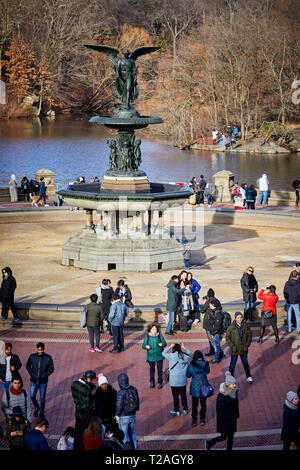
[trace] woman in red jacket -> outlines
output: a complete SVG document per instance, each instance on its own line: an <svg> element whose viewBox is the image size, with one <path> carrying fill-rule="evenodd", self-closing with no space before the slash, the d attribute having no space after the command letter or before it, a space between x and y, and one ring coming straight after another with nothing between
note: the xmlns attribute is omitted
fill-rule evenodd
<svg viewBox="0 0 300 470"><path fill-rule="evenodd" d="M275 337L275 342L279 344L279 334L277 326L277 319L276 304L279 298L276 294L276 286L272 285L265 289L261 289L258 295L258 299L263 300L263 303L261 315L261 321L260 336L257 343L261 343L264 335L265 329L268 326L272 326Z"/></svg>

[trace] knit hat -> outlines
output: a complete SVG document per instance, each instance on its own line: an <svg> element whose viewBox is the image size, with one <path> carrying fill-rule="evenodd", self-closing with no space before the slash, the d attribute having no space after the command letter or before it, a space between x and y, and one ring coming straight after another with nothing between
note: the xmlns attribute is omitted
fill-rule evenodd
<svg viewBox="0 0 300 470"><path fill-rule="evenodd" d="M215 307L218 307L219 303L218 300L213 298L213 299L208 302Z"/></svg>
<svg viewBox="0 0 300 470"><path fill-rule="evenodd" d="M207 292L207 296L210 297L214 297L215 293L213 289L211 288L209 288Z"/></svg>
<svg viewBox="0 0 300 470"><path fill-rule="evenodd" d="M293 392L294 391L289 391L286 396L287 400L287 401L292 402L293 399L298 397L297 393Z"/></svg>
<svg viewBox="0 0 300 470"><path fill-rule="evenodd" d="M233 377L229 371L228 370L225 374L225 385L235 384L236 383L236 379Z"/></svg>
<svg viewBox="0 0 300 470"><path fill-rule="evenodd" d="M240 315L243 316L242 312L238 312L240 311L236 312L235 313L235 320L237 317L238 316Z"/></svg>
<svg viewBox="0 0 300 470"><path fill-rule="evenodd" d="M107 384L109 383L105 376L103 375L99 375L98 378L98 384L99 388L102 384Z"/></svg>

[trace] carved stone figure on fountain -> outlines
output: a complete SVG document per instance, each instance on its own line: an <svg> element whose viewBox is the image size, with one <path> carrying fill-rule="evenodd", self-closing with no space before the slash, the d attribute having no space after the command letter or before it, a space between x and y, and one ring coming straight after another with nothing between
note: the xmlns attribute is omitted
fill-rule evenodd
<svg viewBox="0 0 300 470"><path fill-rule="evenodd" d="M141 151L140 147L141 143L141 139L136 139L135 141L134 148L134 152L135 168L138 169L141 164L142 161L141 156Z"/></svg>
<svg viewBox="0 0 300 470"><path fill-rule="evenodd" d="M107 140L107 143L111 150L110 152L109 163L109 169L111 170L117 168L117 146L115 138L110 140Z"/></svg>

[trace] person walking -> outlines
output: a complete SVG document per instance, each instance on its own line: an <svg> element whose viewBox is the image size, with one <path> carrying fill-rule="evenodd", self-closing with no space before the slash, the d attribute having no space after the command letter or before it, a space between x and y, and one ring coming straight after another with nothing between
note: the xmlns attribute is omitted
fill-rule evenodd
<svg viewBox="0 0 300 470"><path fill-rule="evenodd" d="M226 342L230 350L231 360L229 368L229 372L234 376L234 371L238 356L240 356L246 375L248 384L252 384L253 380L251 376L247 355L248 355L248 350L251 344L252 340L252 333L250 328L248 324L244 320L243 316L241 312L235 312L235 319L232 323L228 328L226 334Z"/></svg>
<svg viewBox="0 0 300 470"><path fill-rule="evenodd" d="M35 428L31 431L26 433L24 438L26 449L31 451L36 450L51 450L51 447L48 445L46 437L44 435L49 424L47 420L48 419L42 418L36 423Z"/></svg>
<svg viewBox="0 0 300 470"><path fill-rule="evenodd" d="M5 343L5 361L2 365L0 362L0 379L1 387L4 394L9 390L13 378L17 378L20 379L19 369L23 366L18 355L12 353L12 343Z"/></svg>
<svg viewBox="0 0 300 470"><path fill-rule="evenodd" d="M192 293L193 303L194 307L193 312L193 323L194 325L200 322L199 305L199 294L201 287L199 283L196 279L193 278L193 274L189 271L187 274L187 281L190 286L191 286L190 289Z"/></svg>
<svg viewBox="0 0 300 470"><path fill-rule="evenodd" d="M281 439L283 442L283 450L287 452L290 448L292 442L294 443L298 451L300 450L300 430L299 432L300 424L299 401L299 396L294 391L289 391L286 396L286 399L283 407L284 411L283 416L283 420L281 434Z"/></svg>
<svg viewBox="0 0 300 470"><path fill-rule="evenodd" d="M267 327L271 325L275 336L275 342L279 344L279 333L277 325L277 317L276 304L279 298L276 294L276 288L273 284L265 289L261 289L258 295L258 299L262 300L263 304L261 314L261 320L260 335L257 343L262 343L263 338L266 326Z"/></svg>
<svg viewBox="0 0 300 470"><path fill-rule="evenodd" d="M10 389L4 393L2 397L2 403L1 407L4 414L7 422L12 415L14 407L20 407L23 415L28 423L30 424L32 420L31 410L31 406L29 394L24 390L22 380L19 378L13 378Z"/></svg>
<svg viewBox="0 0 300 470"><path fill-rule="evenodd" d="M90 422L87 428L84 432L83 439L84 446L84 450L89 451L95 451L99 450L100 446L101 446L103 441L102 438L102 423L100 418L96 416L91 418Z"/></svg>
<svg viewBox="0 0 300 470"><path fill-rule="evenodd" d="M297 334L300 334L300 311L299 307L300 299L300 285L298 281L298 273L295 269L291 273L291 278L285 283L284 290L284 296L286 301L287 311L287 330L289 334L292 330L292 311L294 311L296 319L296 324Z"/></svg>
<svg viewBox="0 0 300 470"><path fill-rule="evenodd" d="M169 384L171 388L173 399L174 409L170 411L170 415L178 416L180 415L179 396L181 397L181 402L184 414L188 414L188 406L186 393L187 379L186 373L187 369L187 365L190 357L191 351L183 344L171 344L171 346L166 348L162 353L163 357L169 361Z"/></svg>
<svg viewBox="0 0 300 470"><path fill-rule="evenodd" d="M214 359L210 361L212 364L220 362L224 355L224 354L221 348L221 342L223 330L224 312L223 314L222 308L219 303L216 299L212 299L209 303L210 313L209 317L208 330L210 337L210 342L214 348Z"/></svg>
<svg viewBox="0 0 300 470"><path fill-rule="evenodd" d="M197 426L198 406L200 400L200 425L205 425L206 411L206 401L207 399L202 396L201 391L201 385L208 386L208 382L207 377L210 371L210 367L208 362L204 360L202 352L200 350L196 350L193 355L193 359L188 366L186 374L188 378L192 377L190 388L190 393L192 397L192 426Z"/></svg>
<svg viewBox="0 0 300 470"><path fill-rule="evenodd" d="M173 275L170 280L166 286L168 289L168 296L166 305L166 309L169 314L169 319L165 334L168 335L174 335L172 328L173 324L175 320L175 314L177 311L179 304L181 294L185 291L186 287L179 288L177 287L178 281L178 275Z"/></svg>
<svg viewBox="0 0 300 470"><path fill-rule="evenodd" d="M45 347L44 343L40 342L36 345L36 353L31 354L26 364L26 368L30 376L30 394L31 400L35 409L33 414L36 418L40 411L40 418L44 418L45 407L46 399L46 393L48 381L49 376L54 372L54 366L53 361L51 356L45 353ZM40 394L40 406L37 402L36 397L38 390Z"/></svg>
<svg viewBox="0 0 300 470"><path fill-rule="evenodd" d="M24 174L21 181L21 188L23 192L24 196L24 201L25 199L28 203L30 200L30 183L26 175L27 174Z"/></svg>
<svg viewBox="0 0 300 470"><path fill-rule="evenodd" d="M100 327L101 321L103 324L104 317L104 313L102 307L97 302L98 298L97 294L92 294L90 297L91 302L87 305L86 310L86 326L88 331L90 344L89 352L104 352L100 348Z"/></svg>
<svg viewBox="0 0 300 470"><path fill-rule="evenodd" d="M9 186L10 196L11 202L16 202L18 201L17 186L18 183L16 178L15 174L12 174L9 182Z"/></svg>
<svg viewBox="0 0 300 470"><path fill-rule="evenodd" d="M108 321L109 310L112 303L112 299L114 291L110 284L110 282L108 279L104 279L101 285L96 289L96 293L98 297L97 303L101 306L107 326L110 335L112 335L111 326L109 322ZM103 322L104 321L100 322L100 333L104 333L103 326Z"/></svg>
<svg viewBox="0 0 300 470"><path fill-rule="evenodd" d="M130 289L127 284L125 284L124 280L119 280L117 284L118 286L116 289L115 293L117 293L121 299L126 305L127 307L131 308L135 307L134 306L132 302L132 294Z"/></svg>
<svg viewBox="0 0 300 470"><path fill-rule="evenodd" d="M148 328L142 347L143 349L147 350L147 361L149 365L150 371L150 388L155 388L155 364L157 368L158 382L158 387L160 390L163 386L163 379L162 375L163 369L163 359L162 353L163 349L167 346L167 344L160 331L160 326L156 322L151 324Z"/></svg>
<svg viewBox="0 0 300 470"><path fill-rule="evenodd" d="M255 202L257 194L257 191L255 190L255 186L252 184L245 189L246 201L247 205L247 209L255 210Z"/></svg>
<svg viewBox="0 0 300 470"><path fill-rule="evenodd" d="M38 203L39 203L41 199L43 199L45 208L46 207L48 207L48 205L46 202L46 189L47 189L45 184L44 177L42 177L40 178L39 189L39 197L35 203L34 202L35 207L38 207Z"/></svg>
<svg viewBox="0 0 300 470"><path fill-rule="evenodd" d="M210 450L217 442L227 440L227 449L225 450L231 451L233 446L234 436L237 426L237 421L239 417L239 411L238 388L236 384L236 380L228 370L225 374L225 382L221 383L216 403L217 432L221 435L206 441L206 450Z"/></svg>
<svg viewBox="0 0 300 470"><path fill-rule="evenodd" d="M254 321L254 313L256 298L256 293L258 290L258 284L254 275L254 268L250 265L245 271L240 281L240 283L243 293L243 301L245 302L244 313L244 319L247 320Z"/></svg>
<svg viewBox="0 0 300 470"><path fill-rule="evenodd" d="M136 413L139 409L140 404L139 395L137 389L133 386L129 384L129 379L127 374L121 373L118 377L118 382L120 389L117 393L116 408L116 418L118 422L119 428L123 431L124 435L124 445L129 441L134 450L138 450L138 444L136 435L135 431Z"/></svg>
<svg viewBox="0 0 300 470"><path fill-rule="evenodd" d="M59 440L57 447L57 450L73 450L74 442L75 430L73 427L69 426L64 430L63 434Z"/></svg>
<svg viewBox="0 0 300 470"><path fill-rule="evenodd" d="M114 293L113 296L109 314L108 319L111 325L112 329L114 346L112 350L109 351L112 353L118 353L124 351L124 337L123 330L125 319L129 311L128 307L125 302L123 302L118 293Z"/></svg>
<svg viewBox="0 0 300 470"><path fill-rule="evenodd" d="M6 436L9 442L9 451L22 451L26 449L25 444L25 433L30 431L30 423L25 418L23 414L22 408L20 406L16 406L12 408L12 412L9 418L7 423Z"/></svg>
<svg viewBox="0 0 300 470"><path fill-rule="evenodd" d="M190 267L191 249L190 245L188 244L188 240L184 240L183 243L183 251L184 263L185 269L189 269Z"/></svg>
<svg viewBox="0 0 300 470"><path fill-rule="evenodd" d="M215 349L212 344L211 342L211 338L209 330L210 328L210 319L212 312L210 308L210 302L213 300L217 301L216 302L217 308L222 308L220 301L215 297L215 293L213 289L209 288L207 292L207 296L204 296L202 299L206 301L200 309L200 313L204 313L203 323L203 327L206 332L207 337L209 342L210 349L208 353L205 354L205 356L213 356L215 353Z"/></svg>
<svg viewBox="0 0 300 470"><path fill-rule="evenodd" d="M85 430L88 426L91 418L94 412L94 402L92 393L92 389L93 381L97 380L95 371L89 370L84 373L83 377L78 380L74 381L71 386L71 391L75 407L75 425L74 446L74 450L83 450L83 434Z"/></svg>
<svg viewBox="0 0 300 470"><path fill-rule="evenodd" d="M295 208L298 208L300 197L300 177L298 177L293 181L292 186L295 192L296 197L295 204Z"/></svg>
<svg viewBox="0 0 300 470"><path fill-rule="evenodd" d="M96 391L94 399L95 403L95 416L97 416L101 419L102 423L102 435L104 436L105 432L110 432L114 430L117 426L115 419L116 413L116 404L117 392L108 381L106 377L102 374L98 374L98 387Z"/></svg>
<svg viewBox="0 0 300 470"><path fill-rule="evenodd" d="M263 204L266 205L268 204L269 183L269 182L266 174L264 174L259 178L258 182L259 194L259 204L261 205L263 200Z"/></svg>
<svg viewBox="0 0 300 470"><path fill-rule="evenodd" d="M3 279L2 281L0 293L2 305L2 315L0 320L4 321L8 318L8 313L9 307L13 314L13 322L18 322L21 320L17 316L16 308L14 304L14 295L17 285L15 278L12 274L12 271L10 267L6 267L2 269L2 275Z"/></svg>

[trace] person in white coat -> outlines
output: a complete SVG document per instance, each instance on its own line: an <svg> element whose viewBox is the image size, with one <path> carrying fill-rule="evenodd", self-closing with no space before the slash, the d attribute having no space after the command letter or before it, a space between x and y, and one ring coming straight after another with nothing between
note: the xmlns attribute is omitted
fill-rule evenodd
<svg viewBox="0 0 300 470"><path fill-rule="evenodd" d="M260 191L259 196L259 204L262 204L262 199L265 206L266 205L268 204L268 200L269 182L266 174L263 174L261 178L259 178L258 182L258 186Z"/></svg>
<svg viewBox="0 0 300 470"><path fill-rule="evenodd" d="M17 188L17 182L15 174L12 174L9 183L9 187L11 202L16 202L18 201Z"/></svg>

